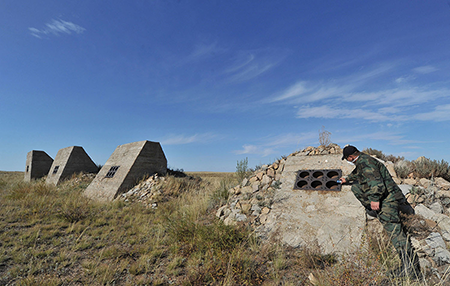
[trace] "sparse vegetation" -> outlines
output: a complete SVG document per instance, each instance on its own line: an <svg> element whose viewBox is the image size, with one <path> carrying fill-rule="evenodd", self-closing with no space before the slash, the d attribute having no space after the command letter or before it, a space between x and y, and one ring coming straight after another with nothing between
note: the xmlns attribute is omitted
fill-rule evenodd
<svg viewBox="0 0 450 286"><path fill-rule="evenodd" d="M375 149L369 148L365 148L363 152L370 155L375 156L380 159L384 161L390 161L395 163L394 167L398 177L403 178L407 178L411 174L417 178L426 178L428 179L437 177L441 177L447 180L450 180L450 167L449 163L444 160L432 160L428 158L421 157L416 160L412 161L405 160L405 158L401 156L387 155L380 151Z"/></svg>
<svg viewBox="0 0 450 286"><path fill-rule="evenodd" d="M248 159L246 156L246 158L240 161L237 161L236 170L236 176L239 182L240 181L241 181L251 173L251 169L248 168Z"/></svg>
<svg viewBox="0 0 450 286"><path fill-rule="evenodd" d="M330 138L331 132L327 131L323 125L320 131L319 129L319 144L324 147L328 147L332 142Z"/></svg>
<svg viewBox="0 0 450 286"><path fill-rule="evenodd" d="M416 177L423 178L428 178L442 177L448 180L450 179L450 168L448 162L441 160L442 161L432 160L421 156L418 160L413 161L414 169L413 171Z"/></svg>
<svg viewBox="0 0 450 286"><path fill-rule="evenodd" d="M389 161L395 163L401 160L404 160L405 158L401 156L387 155L382 152L382 151L375 149L370 148L366 148L361 151L369 155L375 156L380 159L384 161Z"/></svg>
<svg viewBox="0 0 450 286"><path fill-rule="evenodd" d="M90 181L90 177L78 175L56 187L47 185L43 181L23 182L23 173L15 174L0 172L0 285L236 285L309 285L312 276L321 285L366 285L367 280L378 284L384 277L384 272L389 262L390 248L377 243L370 244L354 255L342 257L321 254L317 247L291 248L276 242L262 243L246 225L228 226L214 216L217 208L227 200L229 188L239 183L235 173L190 173L185 177L166 177L167 185L175 196L159 204L156 210L135 202L117 201L101 204L86 200L81 194Z"/></svg>

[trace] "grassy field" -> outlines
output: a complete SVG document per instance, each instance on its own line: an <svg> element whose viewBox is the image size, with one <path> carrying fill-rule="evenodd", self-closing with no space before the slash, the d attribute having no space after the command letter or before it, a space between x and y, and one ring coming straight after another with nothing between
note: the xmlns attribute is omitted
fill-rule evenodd
<svg viewBox="0 0 450 286"><path fill-rule="evenodd" d="M312 285L310 281L315 281L315 285L391 285L383 276L387 260L385 252L379 251L376 242L372 242L372 248L364 249L354 256L341 258L339 263L334 256L320 254L315 248L294 249L282 246L275 241L268 243L261 243L245 225L227 226L215 217L216 209L227 201L227 190L238 183L235 173L189 172L188 175L202 178L198 181L187 178L166 177L167 184L174 187L182 184L185 189L178 196L158 205L157 209L147 208L140 204L117 201L101 204L87 200L81 194L91 180L85 177L76 176L57 187L47 185L42 181L23 183L23 172L0 172L0 285ZM410 285L409 282L401 281L399 285Z"/></svg>

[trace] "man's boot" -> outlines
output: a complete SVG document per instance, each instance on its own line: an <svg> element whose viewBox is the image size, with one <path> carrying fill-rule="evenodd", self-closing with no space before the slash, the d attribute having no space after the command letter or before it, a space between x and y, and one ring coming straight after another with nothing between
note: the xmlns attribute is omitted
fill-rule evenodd
<svg viewBox="0 0 450 286"><path fill-rule="evenodd" d="M416 253L412 250L409 251L401 250L399 254L401 262L401 266L393 270L388 273L389 276L395 278L402 278L407 277L414 280L422 278L421 270L420 268L419 259Z"/></svg>

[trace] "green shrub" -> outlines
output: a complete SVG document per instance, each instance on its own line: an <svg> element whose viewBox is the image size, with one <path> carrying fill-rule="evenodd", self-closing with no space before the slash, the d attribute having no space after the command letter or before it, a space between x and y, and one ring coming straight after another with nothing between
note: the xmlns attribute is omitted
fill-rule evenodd
<svg viewBox="0 0 450 286"><path fill-rule="evenodd" d="M375 156L380 159L387 162L388 161L395 163L399 161L404 160L404 157L400 156L388 155L384 154L382 151L375 149L370 148L366 148L361 151L369 155Z"/></svg>
<svg viewBox="0 0 450 286"><path fill-rule="evenodd" d="M421 157L413 162L414 166L414 172L416 177L422 178L426 178L428 179L438 177L442 177L447 180L450 179L450 168L448 162L441 160L442 161L433 160L423 157Z"/></svg>
<svg viewBox="0 0 450 286"><path fill-rule="evenodd" d="M237 184L234 179L228 178L224 178L226 179L221 180L219 184L219 186L211 195L211 204L214 206L218 205L220 206L226 203L228 199L230 194L229 194L228 190L233 187Z"/></svg>
<svg viewBox="0 0 450 286"><path fill-rule="evenodd" d="M408 175L414 172L414 165L412 162L405 160L403 160L398 162L394 165L394 169L396 173L399 178L407 178Z"/></svg>
<svg viewBox="0 0 450 286"><path fill-rule="evenodd" d="M251 171L248 167L248 157L246 157L246 158L240 161L237 161L236 170L236 174L238 181L241 181L246 177L250 175Z"/></svg>

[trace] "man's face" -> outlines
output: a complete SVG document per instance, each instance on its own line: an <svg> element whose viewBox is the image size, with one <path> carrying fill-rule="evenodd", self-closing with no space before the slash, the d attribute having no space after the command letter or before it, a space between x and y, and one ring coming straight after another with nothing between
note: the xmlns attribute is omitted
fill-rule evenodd
<svg viewBox="0 0 450 286"><path fill-rule="evenodd" d="M349 155L346 160L350 162L352 162L358 157L354 155L353 155Z"/></svg>

